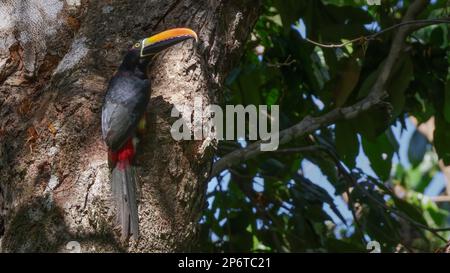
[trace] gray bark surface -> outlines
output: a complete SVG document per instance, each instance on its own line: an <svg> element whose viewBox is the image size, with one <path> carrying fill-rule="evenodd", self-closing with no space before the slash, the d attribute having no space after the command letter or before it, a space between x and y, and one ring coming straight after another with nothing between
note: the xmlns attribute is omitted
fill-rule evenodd
<svg viewBox="0 0 450 273"><path fill-rule="evenodd" d="M193 97L202 97L204 104L219 102L222 84L227 74L238 59L258 14L258 1L240 0L168 0L164 1L126 0L5 0L0 3L0 248L4 252L70 251L67 244L72 241L79 242L82 252L105 251L134 251L159 252L188 251L198 232L198 221L205 206L206 180L210 171L214 145L207 141L173 141L169 128L176 119L169 116L174 105L193 102ZM181 26L191 28L199 34L199 43L185 42L166 51L155 59L151 67L152 95L148 110L148 129L138 151L139 209L140 239L137 243L121 244L114 226L114 210L110 200L110 187L106 148L101 138L100 119L101 105L108 81L120 63L125 50L137 40L168 28Z"/></svg>

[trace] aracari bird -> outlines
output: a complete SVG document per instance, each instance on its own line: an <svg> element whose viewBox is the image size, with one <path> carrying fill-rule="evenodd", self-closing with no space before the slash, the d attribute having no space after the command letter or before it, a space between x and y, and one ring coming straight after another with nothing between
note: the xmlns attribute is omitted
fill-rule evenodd
<svg viewBox="0 0 450 273"><path fill-rule="evenodd" d="M139 230L138 211L136 199L136 177L133 165L133 160L136 153L136 138L138 130L143 130L145 126L145 114L150 95L150 82L147 75L147 67L155 55L163 50L188 39L197 39L197 35L193 30L186 28L174 28L138 41L129 49L117 71L109 82L102 109L102 132L103 138L108 148L108 157L109 165L112 170L111 187L116 207L117 217L117 223L121 228L121 239L125 240L130 237L137 241Z"/></svg>

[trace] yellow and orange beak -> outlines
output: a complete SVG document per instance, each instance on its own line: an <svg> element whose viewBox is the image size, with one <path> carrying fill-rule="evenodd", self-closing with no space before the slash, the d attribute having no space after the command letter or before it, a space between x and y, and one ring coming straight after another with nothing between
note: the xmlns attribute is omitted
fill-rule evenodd
<svg viewBox="0 0 450 273"><path fill-rule="evenodd" d="M192 30L188 28L173 28L175 29L170 29L157 34L142 40L141 45L140 57L142 58L155 55L157 53L183 41L190 39L195 39L196 43L198 40L197 34Z"/></svg>

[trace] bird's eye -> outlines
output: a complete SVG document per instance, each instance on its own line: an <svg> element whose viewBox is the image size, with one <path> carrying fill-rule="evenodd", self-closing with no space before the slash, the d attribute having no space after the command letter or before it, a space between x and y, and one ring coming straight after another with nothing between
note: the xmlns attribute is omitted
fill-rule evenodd
<svg viewBox="0 0 450 273"><path fill-rule="evenodd" d="M140 43L136 43L134 46L135 48L139 48L140 47Z"/></svg>

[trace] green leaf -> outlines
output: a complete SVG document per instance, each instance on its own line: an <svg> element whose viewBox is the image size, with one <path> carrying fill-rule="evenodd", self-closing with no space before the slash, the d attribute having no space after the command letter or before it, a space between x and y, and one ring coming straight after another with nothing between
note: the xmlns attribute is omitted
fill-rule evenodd
<svg viewBox="0 0 450 273"><path fill-rule="evenodd" d="M438 155L440 159L442 159L445 165L450 165L450 123L447 122L444 117L440 115L436 115L435 118L435 125L436 127L434 133L434 145L436 149Z"/></svg>
<svg viewBox="0 0 450 273"><path fill-rule="evenodd" d="M377 241L392 245L398 244L399 240L398 224L394 222L395 221L387 216L385 211L383 208L375 206L372 204L369 210L366 220L366 229L369 236L373 239Z"/></svg>
<svg viewBox="0 0 450 273"><path fill-rule="evenodd" d="M230 237L231 251L234 252L247 252L252 249L253 243L253 237L251 233L243 229L240 233L231 235Z"/></svg>
<svg viewBox="0 0 450 273"><path fill-rule="evenodd" d="M244 105L260 105L261 103L260 91L260 87L264 82L260 68L252 66L242 71L238 79L238 83L240 91L242 97L242 101Z"/></svg>
<svg viewBox="0 0 450 273"><path fill-rule="evenodd" d="M330 158L326 156L323 156L323 154L313 153L308 153L306 157L307 159L317 166L321 171L327 178L329 182L335 184L338 180L338 175L336 165L334 161Z"/></svg>
<svg viewBox="0 0 450 273"><path fill-rule="evenodd" d="M281 17L284 29L288 32L293 24L300 19L303 4L301 4L296 0L274 0L274 5L279 12Z"/></svg>
<svg viewBox="0 0 450 273"><path fill-rule="evenodd" d="M334 84L334 88L333 93L334 98L336 107L340 107L344 105L350 95L353 91L357 84L359 79L361 68L357 61L355 56L351 58L346 58L339 61L338 68L338 72L336 76L333 80Z"/></svg>
<svg viewBox="0 0 450 273"><path fill-rule="evenodd" d="M239 234L245 231L246 227L250 224L251 215L246 211L241 210L239 211L235 211L231 213L229 219L228 217L229 232L232 234Z"/></svg>
<svg viewBox="0 0 450 273"><path fill-rule="evenodd" d="M410 57L407 56L402 60L400 69L393 70L395 71L391 77L391 79L387 89L389 96L389 100L393 108L392 115L392 119L396 119L403 111L405 104L406 99L405 98L405 91L408 87L410 83L413 78L413 65Z"/></svg>
<svg viewBox="0 0 450 273"><path fill-rule="evenodd" d="M442 28L438 26L439 27L434 28L432 32L431 31L430 42L431 43L437 46L441 46L444 40L444 35L443 30Z"/></svg>
<svg viewBox="0 0 450 273"><path fill-rule="evenodd" d="M364 137L362 139L362 143L364 151L370 161L370 164L375 173L379 176L380 179L385 181L389 178L392 165L392 161L393 155L395 151L394 147L385 134L381 135L375 141L371 141Z"/></svg>
<svg viewBox="0 0 450 273"><path fill-rule="evenodd" d="M372 87L376 81L376 80L378 77L379 73L379 69L377 69L369 74L365 79L362 84L360 89L358 92L358 99L361 99L367 96L370 92Z"/></svg>
<svg viewBox="0 0 450 273"><path fill-rule="evenodd" d="M427 224L420 209L399 198L394 198L394 202L397 208L398 209L405 214L414 221L423 225L427 225Z"/></svg>
<svg viewBox="0 0 450 273"><path fill-rule="evenodd" d="M266 104L270 106L276 104L279 98L280 93L278 89L272 87L266 96Z"/></svg>
<svg viewBox="0 0 450 273"><path fill-rule="evenodd" d="M431 218L435 225L441 226L441 225L445 224L446 220L449 216L449 212L443 209L439 208L439 206L435 203L431 201L429 201L423 204L423 206L424 210L428 213L430 218Z"/></svg>
<svg viewBox="0 0 450 273"><path fill-rule="evenodd" d="M437 171L434 168L430 170L425 172L419 168L415 168L410 170L406 173L406 175L404 183L408 188L414 190L418 192L424 192L424 191L428 186L431 182L435 175Z"/></svg>
<svg viewBox="0 0 450 273"><path fill-rule="evenodd" d="M391 116L389 110L383 107L375 107L368 111L362 113L356 118L350 121L352 124L354 129L363 136L369 140L374 141L389 128L391 122L390 120Z"/></svg>
<svg viewBox="0 0 450 273"><path fill-rule="evenodd" d="M363 252L367 252L367 251L363 246L356 244L346 242L342 240L338 240L333 238L330 238L326 243L326 248L327 248L329 252L336 253L353 253L357 252L361 253Z"/></svg>
<svg viewBox="0 0 450 273"><path fill-rule="evenodd" d="M340 156L344 163L351 168L354 168L356 164L356 158L359 152L359 141L357 135L352 126L351 123L343 121L345 122L340 122L336 124L335 135L336 148L337 152Z"/></svg>
<svg viewBox="0 0 450 273"><path fill-rule="evenodd" d="M447 123L450 123L450 71L449 74L445 89L445 93L444 110L444 116Z"/></svg>

